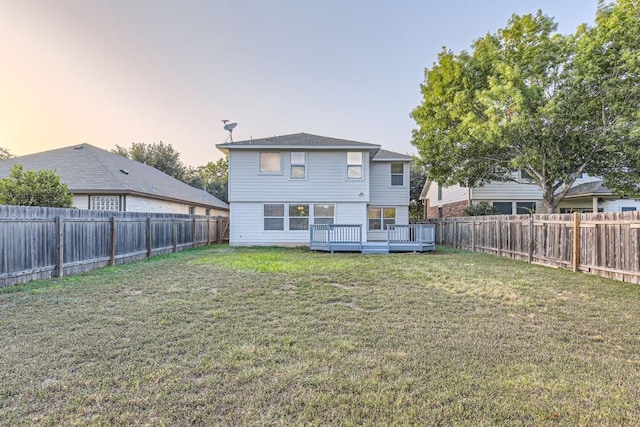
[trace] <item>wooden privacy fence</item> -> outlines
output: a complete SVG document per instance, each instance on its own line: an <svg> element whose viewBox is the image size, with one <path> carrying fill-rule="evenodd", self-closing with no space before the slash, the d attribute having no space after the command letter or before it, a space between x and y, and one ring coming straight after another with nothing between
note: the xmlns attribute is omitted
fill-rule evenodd
<svg viewBox="0 0 640 427"><path fill-rule="evenodd" d="M0 206L0 287L42 278L59 277L83 272L109 265L113 265L142 259L153 256L221 241L228 237L228 218L154 213L92 211L86 210L8 206Z"/></svg>
<svg viewBox="0 0 640 427"><path fill-rule="evenodd" d="M517 259L539 264L586 272L610 278L636 283L640 283L640 212L625 212L623 213L507 215L499 216L445 218L436 220L437 226L436 242L440 244Z"/></svg>

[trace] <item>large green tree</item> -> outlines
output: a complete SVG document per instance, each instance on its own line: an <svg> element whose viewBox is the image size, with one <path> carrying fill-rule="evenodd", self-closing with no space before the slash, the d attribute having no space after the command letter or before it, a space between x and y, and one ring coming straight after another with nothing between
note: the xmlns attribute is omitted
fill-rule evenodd
<svg viewBox="0 0 640 427"><path fill-rule="evenodd" d="M219 199L226 202L228 201L228 158L221 158L214 162L210 162L205 165L195 168L191 174L192 178L189 184L195 187L201 188L208 192Z"/></svg>
<svg viewBox="0 0 640 427"><path fill-rule="evenodd" d="M575 35L576 53L568 68L573 78L570 86L563 93L558 108L571 113L573 138L587 141L591 149L590 162L585 168L590 174L603 177L606 186L617 190L621 194L638 195L640 180L640 0L620 0L611 4L600 3L595 26L581 26Z"/></svg>
<svg viewBox="0 0 640 427"><path fill-rule="evenodd" d="M24 171L23 166L18 164L13 166L9 177L5 179L0 179L0 204L26 206L59 207L65 208L72 207L72 196L67 185L61 182L60 177L56 174L54 170L42 170L38 171L32 170Z"/></svg>
<svg viewBox="0 0 640 427"><path fill-rule="evenodd" d="M610 188L633 195L637 189L631 184L638 175L638 151L637 146L639 98L638 93L640 26L636 25L639 13L638 0L621 0L613 5L600 4L595 27L581 26L573 36L557 35L555 21L542 13L512 17L505 28L476 40L471 51L457 54L444 49L431 69L425 71L425 81L421 87L424 102L411 113L419 128L413 131L413 140L427 168L428 178L444 185L480 186L488 182L517 180L517 170L524 170L541 189L546 211L553 212L581 173L603 177ZM598 119L612 111L617 112L604 122Z"/></svg>
<svg viewBox="0 0 640 427"><path fill-rule="evenodd" d="M153 167L181 181L185 181L187 177L188 169L180 159L180 153L173 148L171 144L165 144L162 142L149 144L141 143L132 143L131 147L127 148L116 145L112 152Z"/></svg>
<svg viewBox="0 0 640 427"><path fill-rule="evenodd" d="M422 204L419 198L426 180L426 171L424 166L418 157L412 156L412 160L410 170L410 198L409 213L411 218L422 218L424 213Z"/></svg>

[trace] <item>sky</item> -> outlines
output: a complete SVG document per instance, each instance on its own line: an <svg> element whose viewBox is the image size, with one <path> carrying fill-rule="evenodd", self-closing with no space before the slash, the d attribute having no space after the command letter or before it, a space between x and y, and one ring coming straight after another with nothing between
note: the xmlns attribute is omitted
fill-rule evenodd
<svg viewBox="0 0 640 427"><path fill-rule="evenodd" d="M303 132L382 145L386 149L402 153L417 154L411 143L411 132L416 126L409 113L421 103L420 87L426 69L432 66L443 46L456 52L468 49L474 40L505 27L510 15L542 12L555 18L560 34L573 33L580 23L592 24L599 0L384 0L0 0L0 145L16 156L84 143L107 149L139 143L171 143L186 165L199 166L224 156L214 145L224 142L228 135L223 128L223 118L238 123L233 135L234 141Z"/></svg>

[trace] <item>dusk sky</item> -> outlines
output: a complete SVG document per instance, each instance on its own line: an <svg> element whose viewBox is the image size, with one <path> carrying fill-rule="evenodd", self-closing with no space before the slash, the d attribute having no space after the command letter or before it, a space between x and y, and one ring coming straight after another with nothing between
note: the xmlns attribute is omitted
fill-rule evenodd
<svg viewBox="0 0 640 427"><path fill-rule="evenodd" d="M106 149L138 142L150 143L164 141L181 153L182 162L196 167L223 156L214 146L227 138L221 119L237 122L234 141L303 132L383 145L387 149L403 153L417 153L409 141L415 124L408 114L422 101L419 87L426 67L431 67L443 45L456 52L469 48L473 40L505 26L510 15L541 11L555 18L561 33L572 33L581 22L593 23L598 0L451 0L447 1L301 0L0 0L0 145L16 156L85 142Z"/></svg>

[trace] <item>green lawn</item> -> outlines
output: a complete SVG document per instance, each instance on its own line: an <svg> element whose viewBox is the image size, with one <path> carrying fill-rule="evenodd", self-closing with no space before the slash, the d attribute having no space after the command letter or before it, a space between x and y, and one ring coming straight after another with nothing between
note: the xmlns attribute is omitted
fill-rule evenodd
<svg viewBox="0 0 640 427"><path fill-rule="evenodd" d="M100 270L83 276L44 281L0 290L0 425L195 425L637 425L640 421L640 287L593 276L546 268L481 254L444 250L429 254L372 255L311 253L303 249L234 249L218 246L154 258L149 261Z"/></svg>

